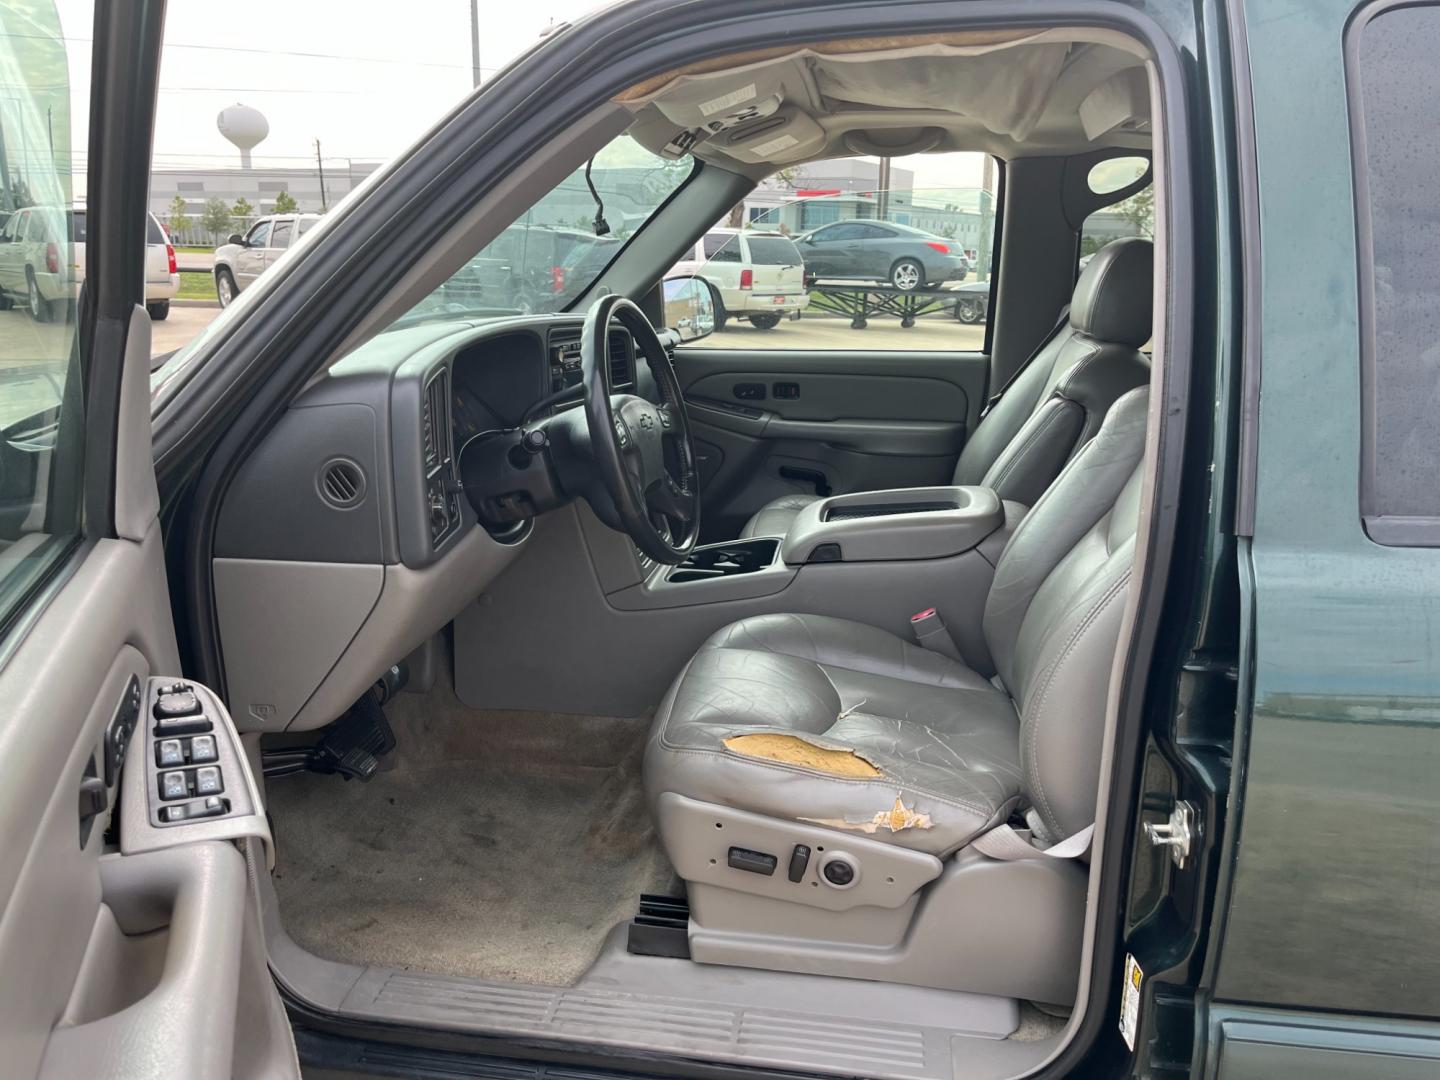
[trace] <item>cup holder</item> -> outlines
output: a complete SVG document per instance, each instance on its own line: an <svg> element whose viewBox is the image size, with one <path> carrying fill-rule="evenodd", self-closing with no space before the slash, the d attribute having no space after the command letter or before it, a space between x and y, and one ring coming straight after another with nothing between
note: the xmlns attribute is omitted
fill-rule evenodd
<svg viewBox="0 0 1440 1080"><path fill-rule="evenodd" d="M760 571L774 564L780 544L779 538L760 538L705 546L696 548L686 560L669 573L667 580L673 583L697 582Z"/></svg>

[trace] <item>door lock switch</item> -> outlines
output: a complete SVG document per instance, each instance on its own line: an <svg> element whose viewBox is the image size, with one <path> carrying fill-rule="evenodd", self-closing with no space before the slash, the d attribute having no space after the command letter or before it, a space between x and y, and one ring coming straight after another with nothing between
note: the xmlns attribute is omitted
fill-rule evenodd
<svg viewBox="0 0 1440 1080"><path fill-rule="evenodd" d="M228 801L218 796L211 796L204 799L162 807L159 812L160 821L167 824L222 816L230 810Z"/></svg>
<svg viewBox="0 0 1440 1080"><path fill-rule="evenodd" d="M766 876L773 875L778 861L775 855L732 846L728 852L728 865L732 868Z"/></svg>

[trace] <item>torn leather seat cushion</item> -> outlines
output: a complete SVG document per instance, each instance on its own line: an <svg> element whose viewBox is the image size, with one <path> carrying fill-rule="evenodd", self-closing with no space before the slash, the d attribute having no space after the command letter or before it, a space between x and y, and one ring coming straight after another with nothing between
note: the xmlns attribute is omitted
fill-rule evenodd
<svg viewBox="0 0 1440 1080"><path fill-rule="evenodd" d="M645 772L652 800L664 791L781 818L857 831L879 840L943 856L1007 818L1020 797L1019 721L1010 697L964 665L876 628L826 616L775 614L750 618L720 630L705 643L664 700L647 749Z"/></svg>

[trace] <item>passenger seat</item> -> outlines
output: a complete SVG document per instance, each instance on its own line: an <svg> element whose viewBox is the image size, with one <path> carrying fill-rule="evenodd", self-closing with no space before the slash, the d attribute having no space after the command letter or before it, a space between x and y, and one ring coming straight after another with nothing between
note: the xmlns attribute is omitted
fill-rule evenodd
<svg viewBox="0 0 1440 1080"><path fill-rule="evenodd" d="M1142 238L1126 238L1114 241L1096 253L1082 273L1073 293L1068 322L1015 378L983 418L959 456L952 483L992 487L1001 498L1033 506L1078 449L1094 437L1111 405L1128 391L1149 382L1149 360L1139 350L1152 334L1153 245ZM770 501L748 521L740 537L783 536L802 509L820 497L795 493Z"/></svg>

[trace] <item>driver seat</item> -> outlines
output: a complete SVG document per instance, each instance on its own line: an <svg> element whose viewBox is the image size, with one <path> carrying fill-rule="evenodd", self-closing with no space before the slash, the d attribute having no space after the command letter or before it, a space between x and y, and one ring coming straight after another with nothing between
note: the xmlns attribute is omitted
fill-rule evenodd
<svg viewBox="0 0 1440 1080"><path fill-rule="evenodd" d="M747 618L714 633L680 674L657 712L644 764L646 786L663 844L691 893L691 954L698 960L883 979L1065 1003L1074 990L1086 879L1073 860L1043 858L998 864L970 845L1021 811L1041 846L1084 831L1094 820L1110 674L1130 577L1139 515L1148 390L1139 387L1118 399L1098 431L1018 525L998 561L984 611L983 633L997 670L993 676L864 623L811 615L775 614ZM797 871L797 847L807 849L809 865ZM847 870L826 871L841 855L852 865Z"/></svg>

